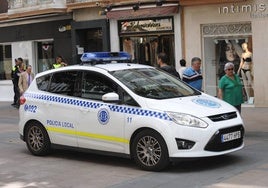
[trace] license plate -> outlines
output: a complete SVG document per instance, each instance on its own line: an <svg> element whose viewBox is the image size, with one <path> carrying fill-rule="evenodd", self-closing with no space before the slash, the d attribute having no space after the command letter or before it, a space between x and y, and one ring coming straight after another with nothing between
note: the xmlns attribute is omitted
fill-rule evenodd
<svg viewBox="0 0 268 188"><path fill-rule="evenodd" d="M222 143L234 140L241 138L241 131L235 131L237 132L233 132L221 135L221 139Z"/></svg>

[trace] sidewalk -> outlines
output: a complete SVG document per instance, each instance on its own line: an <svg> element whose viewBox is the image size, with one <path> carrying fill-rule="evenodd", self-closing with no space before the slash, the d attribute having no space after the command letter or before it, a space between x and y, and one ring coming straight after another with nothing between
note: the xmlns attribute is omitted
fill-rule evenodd
<svg viewBox="0 0 268 188"><path fill-rule="evenodd" d="M247 107L246 107L242 107L242 111L241 115L243 119L246 131L247 132L268 132L268 108Z"/></svg>

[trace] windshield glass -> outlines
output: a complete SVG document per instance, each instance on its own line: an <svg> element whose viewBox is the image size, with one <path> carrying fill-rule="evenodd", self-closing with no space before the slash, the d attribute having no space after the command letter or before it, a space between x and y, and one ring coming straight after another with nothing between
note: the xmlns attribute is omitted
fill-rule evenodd
<svg viewBox="0 0 268 188"><path fill-rule="evenodd" d="M112 75L120 81L131 90L138 95L144 97L154 99L166 99L180 97L190 96L195 95L199 95L199 92L191 88L176 78L171 76L168 74L153 68L143 68L141 69L133 69L121 70L110 72Z"/></svg>

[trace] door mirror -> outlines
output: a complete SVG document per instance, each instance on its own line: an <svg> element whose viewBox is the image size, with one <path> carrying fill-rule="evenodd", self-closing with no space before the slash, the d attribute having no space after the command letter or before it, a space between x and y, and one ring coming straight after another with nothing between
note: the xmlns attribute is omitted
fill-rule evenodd
<svg viewBox="0 0 268 188"><path fill-rule="evenodd" d="M115 103L119 102L119 95L116 93L113 92L105 94L102 96L102 101L104 102L111 103Z"/></svg>

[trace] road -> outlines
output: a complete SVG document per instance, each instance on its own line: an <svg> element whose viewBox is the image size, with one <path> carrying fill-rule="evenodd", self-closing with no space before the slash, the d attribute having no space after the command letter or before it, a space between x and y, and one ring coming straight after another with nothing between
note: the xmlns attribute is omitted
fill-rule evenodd
<svg viewBox="0 0 268 188"><path fill-rule="evenodd" d="M40 157L32 156L28 151L24 142L20 140L18 135L17 126L19 119L18 114L18 110L12 107L6 102L0 102L0 188L7 188L88 188L163 188L197 188L201 187L210 188L250 188L255 187L257 188L268 187L268 108L242 108L242 115L244 119L246 129L245 148L239 151L229 155L218 157L198 159L178 162L162 172L149 172L138 169L132 160L71 151L57 150L50 155L45 157Z"/></svg>

